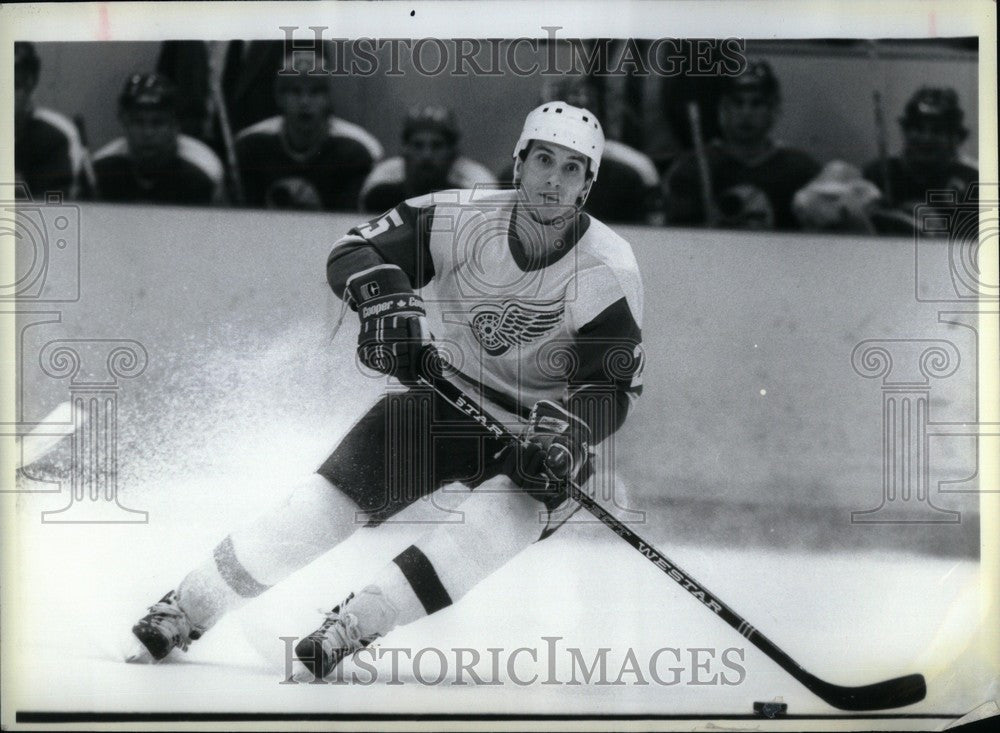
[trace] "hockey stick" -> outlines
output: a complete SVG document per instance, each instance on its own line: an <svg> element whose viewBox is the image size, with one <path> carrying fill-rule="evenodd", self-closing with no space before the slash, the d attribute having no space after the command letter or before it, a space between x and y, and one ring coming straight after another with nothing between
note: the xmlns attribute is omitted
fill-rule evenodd
<svg viewBox="0 0 1000 733"><path fill-rule="evenodd" d="M711 173L703 136L701 124L700 111L697 102L692 101L688 103L687 109L695 155L699 173L699 180L701 197L705 214L705 223L707 227L717 227L721 217L713 194L712 187Z"/></svg>
<svg viewBox="0 0 1000 733"><path fill-rule="evenodd" d="M894 207L894 199L890 175L887 145L887 132L882 102L881 81L877 81L873 86L872 96L879 170L882 181L882 191L886 205L890 208ZM870 40L869 53L871 62L878 77L882 80L882 69L876 40Z"/></svg>
<svg viewBox="0 0 1000 733"><path fill-rule="evenodd" d="M216 112L226 158L227 171L231 181L231 193L234 205L241 206L245 203L245 199L238 158L236 154L234 138L228 115L225 99L219 82L210 75L210 92Z"/></svg>
<svg viewBox="0 0 1000 733"><path fill-rule="evenodd" d="M926 696L926 685L923 675L913 674L872 684L855 687L836 685L823 680L805 670L786 653L723 602L698 583L693 578L602 507L572 482L567 487L567 494L638 551L651 562L763 652L808 689L833 707L851 711L869 711L901 707L921 701ZM494 417L487 413L459 388L443 377L434 366L418 377L418 383L434 390L440 397L481 425L490 433L501 439L516 441L521 440ZM429 360L421 359L422 364L434 363L436 357Z"/></svg>

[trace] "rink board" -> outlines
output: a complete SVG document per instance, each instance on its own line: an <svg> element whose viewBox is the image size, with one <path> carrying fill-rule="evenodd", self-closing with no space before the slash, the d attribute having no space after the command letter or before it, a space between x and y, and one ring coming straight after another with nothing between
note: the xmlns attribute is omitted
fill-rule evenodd
<svg viewBox="0 0 1000 733"><path fill-rule="evenodd" d="M626 504L649 512L653 527L687 539L735 545L751 542L812 547L874 546L950 554L977 553L976 440L962 434L926 437L930 511L913 497L910 506L957 525L852 525L850 512L875 509L883 501L883 470L887 460L883 407L892 379L924 379L931 424L975 422L975 322L955 323L940 311L961 310L945 242L620 227L635 251L645 286L645 390L632 417L616 438L616 466ZM284 486L286 476L311 471L384 385L360 373L354 359L355 317L349 313L339 334L331 341L340 306L325 284L324 261L332 243L357 220L357 216L90 205L79 208L79 297L46 308L59 311L58 321L21 317L22 419L38 420L66 397L71 380L46 373L38 354L56 339L127 339L141 343L149 358L142 374L117 381L119 490L140 508L164 477L218 475L267 477ZM851 361L862 342L875 342L895 353L888 376ZM947 375L924 375L923 344L937 347L953 362ZM64 445L26 477L52 481L70 450ZM951 292L952 302L929 302L927 298Z"/></svg>

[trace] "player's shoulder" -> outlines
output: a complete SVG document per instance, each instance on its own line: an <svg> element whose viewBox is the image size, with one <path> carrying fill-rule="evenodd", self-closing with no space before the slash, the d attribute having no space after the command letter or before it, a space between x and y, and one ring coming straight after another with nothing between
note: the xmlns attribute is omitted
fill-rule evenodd
<svg viewBox="0 0 1000 733"><path fill-rule="evenodd" d="M653 161L645 154L635 148L616 140L609 140L605 142L605 147L602 159L602 170L608 161L627 169L636 175L646 187L659 186L660 176Z"/></svg>
<svg viewBox="0 0 1000 733"><path fill-rule="evenodd" d="M224 174L222 163L213 151L203 142L187 135L182 134L178 135L178 157L197 170L214 183L220 183Z"/></svg>
<svg viewBox="0 0 1000 733"><path fill-rule="evenodd" d="M580 280L580 293L585 296L574 309L578 322L586 323L609 306L623 298L627 304L634 320L641 325L644 298L642 281L635 255L629 242L598 220L590 217L590 225L576 246L580 252L577 261Z"/></svg>
<svg viewBox="0 0 1000 733"><path fill-rule="evenodd" d="M478 184L495 185L496 179L491 171L479 163L467 157L459 156L454 162L449 172L449 182L455 189L470 189Z"/></svg>
<svg viewBox="0 0 1000 733"><path fill-rule="evenodd" d="M478 208L485 214L499 213L508 210L517 200L516 191L487 185L481 187L448 189L427 194L409 199L405 203L411 207L420 208L434 207L439 209L455 207L461 209L464 215L473 212Z"/></svg>
<svg viewBox="0 0 1000 733"><path fill-rule="evenodd" d="M76 125L66 116L52 109L40 107L34 110L33 117L40 129L46 137L65 139L72 147L81 143Z"/></svg>
<svg viewBox="0 0 1000 733"><path fill-rule="evenodd" d="M283 126L283 119L279 114L262 120L243 129L238 132L235 138L237 144L244 143L249 141L271 139L277 138L281 133Z"/></svg>
<svg viewBox="0 0 1000 733"><path fill-rule="evenodd" d="M405 164L401 155L383 160L376 164L367 178L362 189L362 193L377 186L388 185L397 185L403 183L405 179Z"/></svg>
<svg viewBox="0 0 1000 733"><path fill-rule="evenodd" d="M403 189L405 177L404 160L400 157L393 157L377 163L365 179L360 190L359 199L362 209L366 211L382 211L396 204L403 196Z"/></svg>
<svg viewBox="0 0 1000 733"><path fill-rule="evenodd" d="M966 178L972 181L978 180L979 172L979 165L976 159L961 154L954 163L955 172L962 178Z"/></svg>
<svg viewBox="0 0 1000 733"><path fill-rule="evenodd" d="M585 266L606 268L620 278L638 277L638 265L631 244L610 227L594 217L587 215L590 222L587 230L578 242L581 253L581 265Z"/></svg>
<svg viewBox="0 0 1000 733"><path fill-rule="evenodd" d="M367 153L373 162L381 160L384 154L381 143L370 133L359 125L347 121L337 117L331 116L328 122L328 132L331 137L349 140L361 146Z"/></svg>
<svg viewBox="0 0 1000 733"><path fill-rule="evenodd" d="M117 160L122 160L128 158L128 147L126 139L122 136L111 141L96 151L92 158L94 165L109 164Z"/></svg>

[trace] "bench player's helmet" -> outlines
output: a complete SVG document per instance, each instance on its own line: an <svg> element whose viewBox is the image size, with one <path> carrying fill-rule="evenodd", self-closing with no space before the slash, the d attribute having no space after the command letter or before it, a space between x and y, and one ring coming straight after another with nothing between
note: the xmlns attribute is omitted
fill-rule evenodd
<svg viewBox="0 0 1000 733"><path fill-rule="evenodd" d="M561 101L554 101L540 105L527 115L521 134L514 148L515 184L519 181L521 164L532 140L540 140L562 145L586 156L588 160L587 182L577 202L577 207L582 207L597 176L605 144L604 132L596 116L586 109L573 106Z"/></svg>
<svg viewBox="0 0 1000 733"><path fill-rule="evenodd" d="M924 121L934 121L958 135L961 141L969 134L963 123L964 114L959 104L957 95L954 89L943 87L922 87L916 91L906 104L903 115L899 119L899 123L904 129L918 124Z"/></svg>
<svg viewBox="0 0 1000 733"><path fill-rule="evenodd" d="M152 109L176 112L176 90L170 80L161 75L153 73L137 73L127 78L118 100L120 111L130 111L138 109Z"/></svg>
<svg viewBox="0 0 1000 733"><path fill-rule="evenodd" d="M402 139L405 144L414 133L423 130L433 130L443 135L449 145L455 145L461 136L454 113L450 109L439 106L430 105L423 107L414 107L410 109L404 121Z"/></svg>

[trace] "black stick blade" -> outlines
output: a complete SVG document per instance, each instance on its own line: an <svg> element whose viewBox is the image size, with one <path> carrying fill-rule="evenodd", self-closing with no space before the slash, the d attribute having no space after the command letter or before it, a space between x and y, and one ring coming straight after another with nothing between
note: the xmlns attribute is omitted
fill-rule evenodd
<svg viewBox="0 0 1000 733"><path fill-rule="evenodd" d="M922 674L913 674L868 685L856 687L849 687L834 685L817 679L815 685L806 685L827 703L841 710L854 711L869 711L903 707L923 700L926 695L926 684Z"/></svg>

